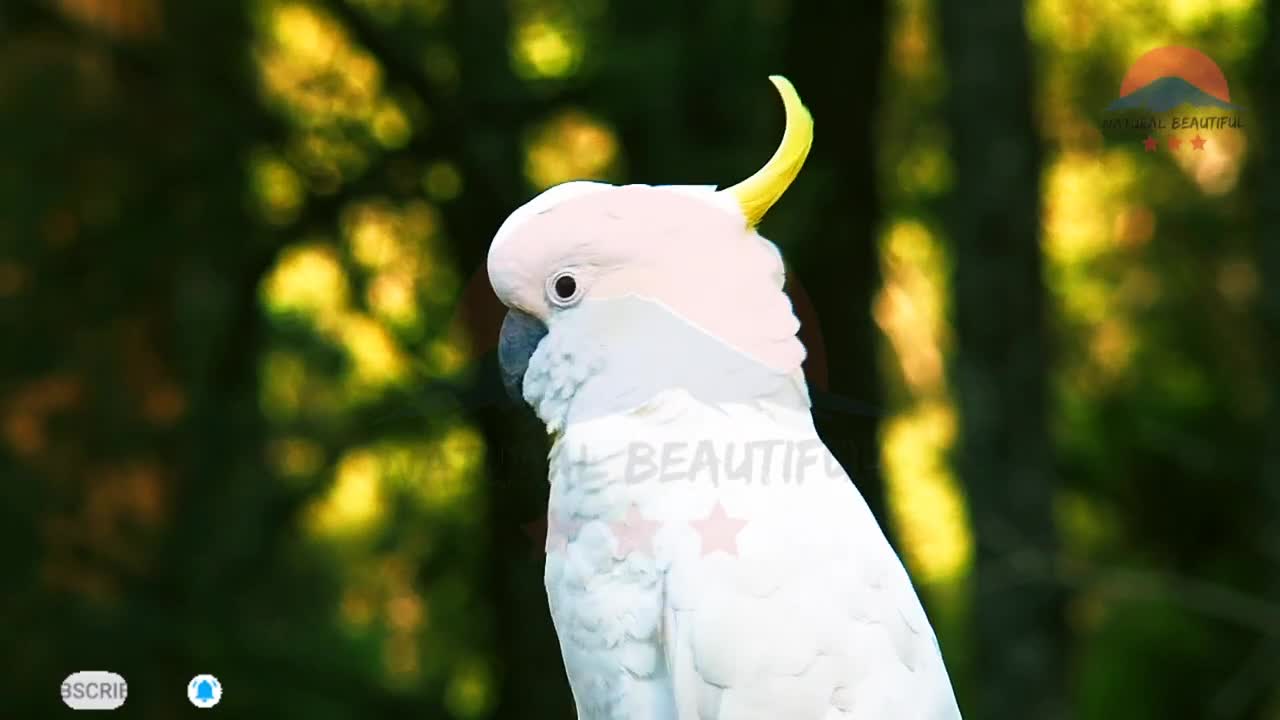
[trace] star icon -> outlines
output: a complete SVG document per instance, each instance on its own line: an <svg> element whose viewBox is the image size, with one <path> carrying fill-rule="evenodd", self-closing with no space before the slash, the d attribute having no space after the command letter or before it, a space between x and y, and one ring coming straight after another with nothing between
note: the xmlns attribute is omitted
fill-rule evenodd
<svg viewBox="0 0 1280 720"><path fill-rule="evenodd" d="M1143 142L1146 152L1154 152L1158 146L1159 142L1152 137L1148 136Z"/></svg>
<svg viewBox="0 0 1280 720"><path fill-rule="evenodd" d="M653 555L653 540L661 524L647 519L641 514L636 506L632 505L624 519L609 524L618 543L616 557L624 558L634 551L644 552Z"/></svg>
<svg viewBox="0 0 1280 720"><path fill-rule="evenodd" d="M746 524L748 520L729 517L718 500L706 519L689 521L701 537L702 545L702 555L705 556L720 550L732 556L738 556L737 536Z"/></svg>
<svg viewBox="0 0 1280 720"><path fill-rule="evenodd" d="M1177 151L1180 147L1182 140L1175 136L1170 136L1168 139L1168 146L1171 151Z"/></svg>
<svg viewBox="0 0 1280 720"><path fill-rule="evenodd" d="M1195 138L1191 139L1191 143L1193 147L1193 150L1204 150L1206 139L1202 138L1198 133Z"/></svg>

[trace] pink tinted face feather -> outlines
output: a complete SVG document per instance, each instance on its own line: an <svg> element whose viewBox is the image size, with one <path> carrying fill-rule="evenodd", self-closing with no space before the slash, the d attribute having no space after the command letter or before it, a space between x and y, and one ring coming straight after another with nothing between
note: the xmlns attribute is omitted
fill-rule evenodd
<svg viewBox="0 0 1280 720"><path fill-rule="evenodd" d="M794 334L798 325L782 286L782 263L775 247L748 228L744 219L709 189L680 189L634 185L608 188L566 199L543 212L526 217L493 247L489 260L490 280L503 303L525 311L553 326L556 314L573 310L554 308L545 298L546 279L570 267L583 291L583 304L634 295L654 300L724 342L783 372L798 368L804 352Z"/></svg>
<svg viewBox="0 0 1280 720"><path fill-rule="evenodd" d="M566 200L545 211L525 218L494 250L490 258L490 274L500 298L536 305L525 309L531 312L543 310L543 304L527 296L535 275L547 276L562 268L617 268L632 273L608 284L617 289L605 295L591 295L599 299L627 293L651 294L655 299L662 299L662 294L643 293L644 287L637 283L643 274L667 274L687 267L710 268L713 252L727 250L726 243L748 234L741 216L688 193L633 184Z"/></svg>

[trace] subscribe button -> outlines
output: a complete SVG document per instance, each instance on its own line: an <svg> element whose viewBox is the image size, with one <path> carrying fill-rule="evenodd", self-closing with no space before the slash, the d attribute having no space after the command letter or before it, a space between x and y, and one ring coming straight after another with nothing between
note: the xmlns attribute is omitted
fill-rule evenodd
<svg viewBox="0 0 1280 720"><path fill-rule="evenodd" d="M123 706L127 696L127 684L123 677L116 673L105 671L81 671L69 675L61 684L61 696L64 703L73 710L111 710Z"/></svg>

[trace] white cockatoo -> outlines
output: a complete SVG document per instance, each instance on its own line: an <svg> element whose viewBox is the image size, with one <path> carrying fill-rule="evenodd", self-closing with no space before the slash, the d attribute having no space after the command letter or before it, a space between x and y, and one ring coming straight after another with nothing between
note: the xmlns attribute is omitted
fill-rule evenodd
<svg viewBox="0 0 1280 720"><path fill-rule="evenodd" d="M734 187L615 185L572 181L547 190L513 213L495 235L488 256L489 281L508 311L499 340L499 360L508 390L532 406L552 436L545 585L567 673L580 720L949 720L961 717L937 641L907 573L853 484L816 433L801 365L805 357L778 250L754 228L799 172L811 146L813 122L789 81L774 75L788 118L781 146L762 170Z"/></svg>

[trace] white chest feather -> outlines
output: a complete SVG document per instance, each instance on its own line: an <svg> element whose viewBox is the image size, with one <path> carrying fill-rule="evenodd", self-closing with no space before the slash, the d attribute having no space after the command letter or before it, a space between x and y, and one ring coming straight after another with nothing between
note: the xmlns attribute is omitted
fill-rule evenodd
<svg viewBox="0 0 1280 720"><path fill-rule="evenodd" d="M897 696L906 696L910 683L941 668L931 631L903 570L849 480L818 439L806 415L749 405L710 408L677 391L636 412L569 426L552 451L546 584L551 608L581 718L654 718L658 720L743 720L756 717L786 717L801 720L872 717ZM854 685L878 676L880 689L856 694ZM951 718L957 715L897 712L894 717ZM942 704L951 696L942 672Z"/></svg>

